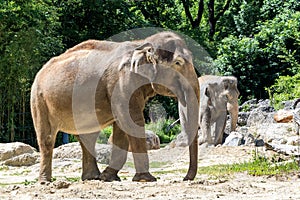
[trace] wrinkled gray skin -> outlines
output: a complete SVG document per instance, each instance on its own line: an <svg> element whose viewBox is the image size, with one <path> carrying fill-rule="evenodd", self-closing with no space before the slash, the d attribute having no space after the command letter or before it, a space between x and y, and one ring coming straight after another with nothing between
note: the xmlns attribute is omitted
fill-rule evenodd
<svg viewBox="0 0 300 200"><path fill-rule="evenodd" d="M117 174L126 161L129 144L133 155L136 173L132 181L153 181L157 180L149 172L149 161L147 153L143 111L145 104L149 97L159 94L178 98L182 129L188 134L189 141L190 161L189 169L184 180L193 180L197 171L198 147L197 143L199 87L192 61L192 56L185 43L179 36L171 32L161 32L139 41L116 42L89 40L79 44L47 62L37 74L33 83L31 93L31 111L41 156L39 180L41 184L51 180L52 172L52 156L57 132L61 131L76 135L80 143L83 152L82 163L82 180L99 179L106 181L120 180ZM109 165L101 174L98 168L95 157L95 143L100 131L108 125L113 125L113 147ZM134 65L135 69L130 70Z"/></svg>
<svg viewBox="0 0 300 200"><path fill-rule="evenodd" d="M205 143L217 145L222 143L223 136L226 123L227 115L227 111L229 111L231 118L231 131L235 131L238 118L238 100L239 92L237 88L237 78L230 76L217 76L207 75L199 78L200 96L199 124L201 131L201 135L199 141L200 144ZM212 130L216 131L212 135Z"/></svg>

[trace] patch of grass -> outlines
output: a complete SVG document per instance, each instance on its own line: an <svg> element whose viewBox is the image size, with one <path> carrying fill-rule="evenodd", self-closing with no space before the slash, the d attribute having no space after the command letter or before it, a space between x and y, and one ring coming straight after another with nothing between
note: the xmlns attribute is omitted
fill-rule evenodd
<svg viewBox="0 0 300 200"><path fill-rule="evenodd" d="M299 170L299 166L297 162L293 159L290 160L286 162L283 162L277 161L281 159L279 159L274 157L272 158L268 158L255 154L253 160L248 162L232 164L225 164L203 167L199 167L198 170L198 174L207 174L213 178L217 178L224 177L230 175L234 173L242 172L246 172L251 175L255 176L270 175L278 175L295 171Z"/></svg>
<svg viewBox="0 0 300 200"><path fill-rule="evenodd" d="M168 162L164 162L152 161L154 162L150 162L149 166L151 167L149 168L161 168L168 164ZM126 161L125 166L130 168L134 168L134 163L132 162L127 162Z"/></svg>
<svg viewBox="0 0 300 200"><path fill-rule="evenodd" d="M66 180L73 183L75 182L79 182L81 179L81 177L65 177Z"/></svg>
<svg viewBox="0 0 300 200"><path fill-rule="evenodd" d="M150 168L160 168L168 164L168 162L162 162L154 161L150 163Z"/></svg>
<svg viewBox="0 0 300 200"><path fill-rule="evenodd" d="M28 185L32 185L38 182L38 179L37 178L32 181L28 181L26 178L25 181L21 184Z"/></svg>
<svg viewBox="0 0 300 200"><path fill-rule="evenodd" d="M21 172L16 172L10 175L15 176L26 175L32 171L30 170L24 170Z"/></svg>
<svg viewBox="0 0 300 200"><path fill-rule="evenodd" d="M134 163L132 162L127 162L126 161L125 166L130 168L134 168Z"/></svg>
<svg viewBox="0 0 300 200"><path fill-rule="evenodd" d="M5 171L9 170L9 167L5 165L1 165L0 167L0 171Z"/></svg>

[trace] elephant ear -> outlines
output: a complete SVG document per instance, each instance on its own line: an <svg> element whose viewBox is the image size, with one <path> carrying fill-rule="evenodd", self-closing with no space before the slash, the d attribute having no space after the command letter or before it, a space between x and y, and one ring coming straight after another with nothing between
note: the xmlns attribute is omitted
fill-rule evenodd
<svg viewBox="0 0 300 200"><path fill-rule="evenodd" d="M121 61L119 65L119 70L121 70L126 64L130 63L130 70L131 72L140 73L138 69L140 69L140 66L144 65L147 66L152 66L154 67L150 70L155 69L154 70L153 74L156 75L157 71L156 67L157 61L157 56L155 56L154 49L153 45L151 43L147 42L147 43L141 45L137 47L132 51L124 56ZM142 70L141 75L144 74L148 74L149 72L149 68L145 70Z"/></svg>
<svg viewBox="0 0 300 200"><path fill-rule="evenodd" d="M155 56L154 49L153 45L152 44L147 42L147 43L144 44L134 49L131 59L131 64L130 71L134 71L136 74L138 71L139 65L152 64L156 75L157 69L156 71L157 56Z"/></svg>

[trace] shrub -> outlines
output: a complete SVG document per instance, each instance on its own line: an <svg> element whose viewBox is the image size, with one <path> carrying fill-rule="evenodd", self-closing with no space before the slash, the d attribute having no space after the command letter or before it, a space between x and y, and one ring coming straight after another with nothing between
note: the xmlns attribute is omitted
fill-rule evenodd
<svg viewBox="0 0 300 200"><path fill-rule="evenodd" d="M292 100L298 97L300 97L300 73L297 74L293 76L280 76L277 80L276 78L275 84L270 87L265 89L269 92L269 94L270 98L275 109L279 109L283 107L284 106L280 103L283 101Z"/></svg>

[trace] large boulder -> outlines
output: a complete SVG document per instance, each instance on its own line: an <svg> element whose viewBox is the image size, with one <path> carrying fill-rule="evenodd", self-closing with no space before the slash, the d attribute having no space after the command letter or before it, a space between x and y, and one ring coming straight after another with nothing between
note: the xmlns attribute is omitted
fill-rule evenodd
<svg viewBox="0 0 300 200"><path fill-rule="evenodd" d="M19 142L14 142L10 143L1 143L0 146L0 159L3 163L4 164L14 166L27 166L35 164L38 157L38 155L36 149L27 144Z"/></svg>
<svg viewBox="0 0 300 200"><path fill-rule="evenodd" d="M146 146L147 150L151 150L160 149L160 140L159 138L154 132L150 130L146 130L145 132L146 136ZM112 135L111 135L108 140L108 144L112 144ZM131 151L131 147L129 147L129 151Z"/></svg>
<svg viewBox="0 0 300 200"><path fill-rule="evenodd" d="M79 142L73 142L63 145L62 145L54 149L53 156L54 159L58 158L62 159L66 158L73 159L81 159L82 157L82 151ZM109 162L111 151L111 145L105 144L100 144L96 143L96 158L97 162L104 164L108 164Z"/></svg>
<svg viewBox="0 0 300 200"><path fill-rule="evenodd" d="M13 157L4 161L3 164L10 166L30 166L35 164L36 162L37 164L38 155L36 154L26 153L15 157Z"/></svg>
<svg viewBox="0 0 300 200"><path fill-rule="evenodd" d="M152 131L148 130L146 130L146 144L147 150L151 150L160 149L160 140L158 136Z"/></svg>
<svg viewBox="0 0 300 200"><path fill-rule="evenodd" d="M170 147L174 148L175 147L185 147L189 145L188 142L187 134L183 132L179 133L176 137L176 139L175 139L170 143ZM198 132L199 134L200 130L200 128Z"/></svg>

